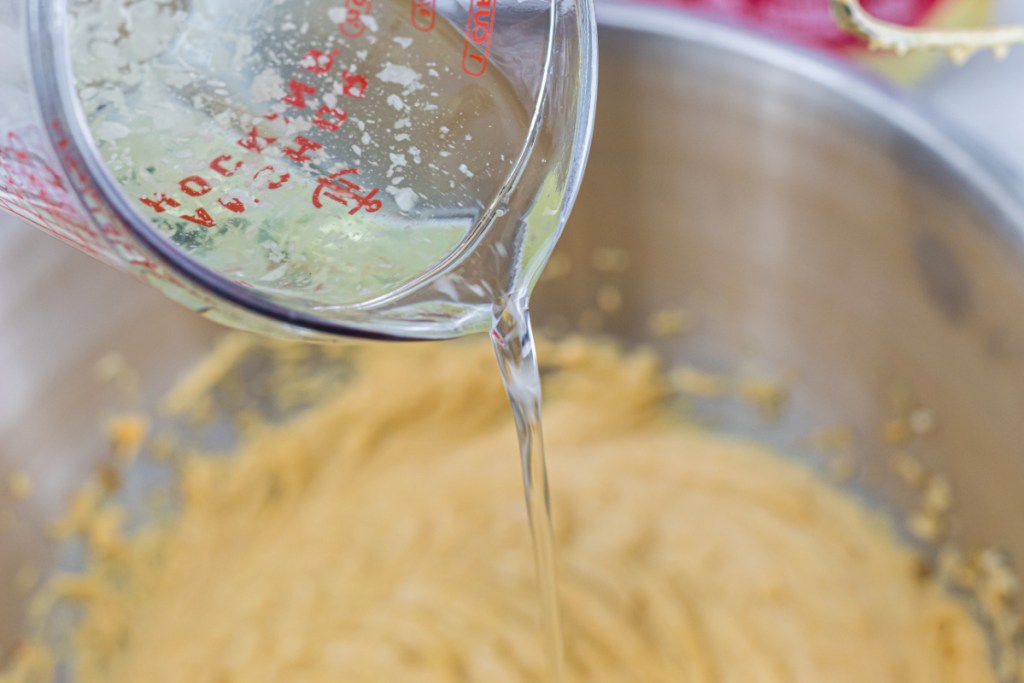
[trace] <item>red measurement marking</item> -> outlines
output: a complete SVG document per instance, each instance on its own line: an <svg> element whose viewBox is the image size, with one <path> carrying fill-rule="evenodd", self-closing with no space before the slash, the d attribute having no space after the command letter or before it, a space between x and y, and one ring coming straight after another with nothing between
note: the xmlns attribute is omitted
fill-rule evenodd
<svg viewBox="0 0 1024 683"><path fill-rule="evenodd" d="M363 35L365 31L365 25L362 21L359 13L353 10L349 9L345 21L341 22L338 26L340 33L349 38L357 38Z"/></svg>
<svg viewBox="0 0 1024 683"><path fill-rule="evenodd" d="M265 187L270 190L275 190L280 188L290 180L290 174L286 172L278 175L276 179L267 182ZM256 171L252 177L254 181L258 180L266 173L277 173L276 169L272 165L268 165Z"/></svg>
<svg viewBox="0 0 1024 683"><path fill-rule="evenodd" d="M141 197L139 199L142 203L152 208L157 213L164 213L167 208L175 208L180 207L180 203L162 193L155 193L151 198Z"/></svg>
<svg viewBox="0 0 1024 683"><path fill-rule="evenodd" d="M297 135L294 140L296 147L286 147L281 150L283 154L299 163L313 160L307 153L321 150L324 146L301 135Z"/></svg>
<svg viewBox="0 0 1024 683"><path fill-rule="evenodd" d="M314 49L309 50L301 60L300 65L309 72L316 74L325 74L329 72L333 66L335 58L338 56L339 52L338 48L334 48L328 53Z"/></svg>
<svg viewBox="0 0 1024 683"><path fill-rule="evenodd" d="M211 228L215 226L215 221L205 208L197 208L194 215L182 214L180 218L206 228Z"/></svg>
<svg viewBox="0 0 1024 683"><path fill-rule="evenodd" d="M263 118L268 121L275 121L279 119L285 125L291 124L291 119L280 114L276 112L270 112L265 114ZM275 141L278 138L274 138Z"/></svg>
<svg viewBox="0 0 1024 683"><path fill-rule="evenodd" d="M368 16L371 10L372 4L371 0L345 0L345 4L346 16L345 20L338 24L339 31L347 37L352 38L360 37L365 31L365 24L362 19L363 16Z"/></svg>
<svg viewBox="0 0 1024 683"><path fill-rule="evenodd" d="M471 76L480 76L485 72L488 62L494 23L494 0L471 0L465 38L462 65L464 72Z"/></svg>
<svg viewBox="0 0 1024 683"><path fill-rule="evenodd" d="M328 198L347 207L351 207L348 213L352 215L363 209L370 213L378 211L382 206L382 201L373 198L379 193L376 188L364 195L357 194L364 191L362 187L348 179L343 177L349 174L358 174L358 170L353 167L336 172L327 178L319 178L317 186L313 193L312 202L315 208L323 208L322 198Z"/></svg>
<svg viewBox="0 0 1024 683"><path fill-rule="evenodd" d="M368 87L368 80L366 76L352 73L347 70L343 70L341 76L341 84L343 93L347 96L359 99L363 97Z"/></svg>
<svg viewBox="0 0 1024 683"><path fill-rule="evenodd" d="M256 126L253 126L248 133L237 141L238 145L246 149L257 152L261 152L276 141L278 138L264 137L259 134Z"/></svg>
<svg viewBox="0 0 1024 683"><path fill-rule="evenodd" d="M64 166L72 175L71 180L77 180L80 185L91 187L88 176L77 161L67 155L69 143L63 132L61 125L59 121L55 121L50 124L54 130L59 136L57 144L58 149L61 155Z"/></svg>
<svg viewBox="0 0 1024 683"><path fill-rule="evenodd" d="M256 170L250 178L264 189L271 190L279 189L290 180L291 176L288 172L280 172L271 164ZM178 183L179 191L190 197L201 197L211 192L213 188L210 182L201 176L193 175L181 179ZM297 147L283 148L282 153L300 162L310 160L308 152L319 150L323 146L300 135L293 139ZM158 214L166 213L170 209L181 207L181 203L173 197L163 193L155 193L148 197L140 197L139 200ZM234 159L231 155L225 154L213 159L208 166L221 176L229 177L235 175L245 164L241 161L236 161L230 168L226 164ZM208 228L215 227L216 221L207 209L199 207L193 214L179 214L178 218ZM248 207L240 198L226 195L217 200L217 204L233 213L244 213ZM260 200L253 198L251 203L258 204Z"/></svg>
<svg viewBox="0 0 1024 683"><path fill-rule="evenodd" d="M372 213L382 209L382 201L376 198L379 188L366 190L344 176L358 173L358 168L349 168L318 180L311 200L316 208L322 208L326 198L349 208L350 215L362 210ZM235 144L252 152L261 153L276 144L280 154L298 163L310 162L324 146L321 142L299 135L284 139L263 134L259 125L253 125ZM337 48L328 52L312 49L305 53L299 63L310 74L326 75L331 70L339 53ZM291 175L269 164L255 170L250 177L256 189L276 190L290 181ZM347 112L323 103L310 121L315 128L330 133L337 131L347 119ZM308 99L318 95L318 87L296 80L290 80L281 101L298 109L307 109ZM218 176L226 178L234 176L254 159L250 156L237 159L231 154L219 154L208 163L208 168ZM347 97L360 98L364 96L369 84L368 77L342 69L338 86ZM208 179L198 175L190 175L179 180L177 189L187 197L202 197L213 191L214 187ZM169 209L181 208L180 196L156 193L148 197L139 197L140 201L158 214L166 213ZM197 207L192 214L178 214L179 219L207 228L215 227L217 221L207 208ZM216 206L235 214L244 213L249 207L241 198L229 192L216 199ZM347 11L355 13L361 27L361 17L369 12L372 0L347 0ZM291 120L282 113L271 111L263 116L263 120L289 124ZM246 201L259 205L259 199L253 197Z"/></svg>
<svg viewBox="0 0 1024 683"><path fill-rule="evenodd" d="M297 108L301 109L306 107L306 95L313 95L317 93L317 88L296 80L290 80L288 84L289 93L282 98L282 101Z"/></svg>
<svg viewBox="0 0 1024 683"><path fill-rule="evenodd" d="M0 148L0 171L2 179L1 187L17 199L45 205L47 209L55 209L75 213L74 206L70 204L69 197L62 177L52 168L43 155L36 153L17 133L11 132L7 136L7 144Z"/></svg>
<svg viewBox="0 0 1024 683"><path fill-rule="evenodd" d="M212 190L211 186L206 180L199 176L189 176L179 181L179 187L187 196L196 197L202 196L208 193Z"/></svg>
<svg viewBox="0 0 1024 683"><path fill-rule="evenodd" d="M356 12L361 16L368 16L371 12L372 4L372 0L345 0L345 6L348 10Z"/></svg>
<svg viewBox="0 0 1024 683"><path fill-rule="evenodd" d="M24 162L30 159L31 154L27 146L22 140L20 136L13 132L9 132L7 136L7 144L3 149L6 157L13 157L14 161Z"/></svg>
<svg viewBox="0 0 1024 683"><path fill-rule="evenodd" d="M218 199L218 202L224 208L234 213L243 213L246 209L244 204L239 198L233 198L225 202L225 198Z"/></svg>
<svg viewBox="0 0 1024 683"><path fill-rule="evenodd" d="M232 161L233 157L229 154L224 154L215 158L209 165L210 169L222 176L227 177L233 176L245 163L241 161L236 161L233 167L229 169L224 166L225 163Z"/></svg>
<svg viewBox="0 0 1024 683"><path fill-rule="evenodd" d="M56 141L57 161L64 174L60 174L39 154L11 153L12 148L29 149L14 132L8 134L9 147L0 148L0 186L10 192L10 196L0 198L0 206L14 214L23 217L88 254L109 261L112 254L81 209L101 206L95 199L95 193L78 163L68 155L69 142L64 135L59 120L49 123L57 137ZM11 172L18 178L28 180L30 189L38 179L49 180L52 185L34 199L27 196L19 187L16 179L11 183ZM38 174L10 165L10 158L21 159L42 167L46 171ZM66 187L67 180L80 191L80 203L75 203Z"/></svg>
<svg viewBox="0 0 1024 683"><path fill-rule="evenodd" d="M430 31L434 28L436 17L436 0L412 0L411 7L411 20L413 27L420 31Z"/></svg>
<svg viewBox="0 0 1024 683"><path fill-rule="evenodd" d="M326 131L331 132L337 131L347 118L347 114L345 112L324 104L317 112L312 121L312 124Z"/></svg>

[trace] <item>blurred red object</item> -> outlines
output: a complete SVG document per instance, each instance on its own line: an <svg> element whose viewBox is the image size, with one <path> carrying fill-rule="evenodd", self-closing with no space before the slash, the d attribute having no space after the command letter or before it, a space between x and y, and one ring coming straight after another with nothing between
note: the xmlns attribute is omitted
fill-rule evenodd
<svg viewBox="0 0 1024 683"><path fill-rule="evenodd" d="M730 18L750 27L780 38L829 51L840 51L860 42L841 31L834 22L826 0L659 0L663 3L716 16ZM916 26L928 23L930 14L943 4L943 0L862 0L863 7L877 18L907 26Z"/></svg>

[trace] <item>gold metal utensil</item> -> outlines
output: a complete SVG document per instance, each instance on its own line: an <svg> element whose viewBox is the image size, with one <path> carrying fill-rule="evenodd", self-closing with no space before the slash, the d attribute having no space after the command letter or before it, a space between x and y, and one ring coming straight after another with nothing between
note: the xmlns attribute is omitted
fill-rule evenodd
<svg viewBox="0 0 1024 683"><path fill-rule="evenodd" d="M969 29L923 29L909 28L877 19L866 11L859 0L829 0L833 14L839 26L847 32L867 40L871 49L889 51L902 55L917 51L946 51L954 62L962 63L977 51L991 49L998 58L1004 57L1012 44L1024 43L1024 26L1003 26Z"/></svg>

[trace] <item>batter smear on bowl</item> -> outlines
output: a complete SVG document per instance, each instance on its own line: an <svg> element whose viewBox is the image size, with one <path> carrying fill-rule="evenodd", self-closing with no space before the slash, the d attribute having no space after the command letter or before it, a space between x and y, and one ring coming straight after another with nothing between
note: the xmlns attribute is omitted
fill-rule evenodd
<svg viewBox="0 0 1024 683"><path fill-rule="evenodd" d="M133 511L89 499L64 521L64 532L84 534L90 548L86 571L51 580L48 595L82 607L72 638L70 665L77 683L163 683L453 681L521 682L545 679L535 572L516 452L516 437L490 348L475 342L333 350L352 371L330 397L289 422L252 426L242 446L228 457L179 454L176 514L127 535L120 530ZM801 467L754 444L690 427L667 407L668 384L652 354L627 354L587 341L545 345L545 420L569 680L596 683L678 681L909 683L995 682L986 638L965 607L919 570L919 559L896 539L881 516ZM197 405L212 370L208 364L173 397L178 405ZM280 387L281 395L302 395L301 387Z"/></svg>

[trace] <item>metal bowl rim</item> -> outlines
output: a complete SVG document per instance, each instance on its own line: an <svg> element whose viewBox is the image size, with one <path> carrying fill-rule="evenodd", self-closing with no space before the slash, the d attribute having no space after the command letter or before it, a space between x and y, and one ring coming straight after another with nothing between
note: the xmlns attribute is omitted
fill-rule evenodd
<svg viewBox="0 0 1024 683"><path fill-rule="evenodd" d="M1024 181L1007 163L958 126L944 118L912 93L898 90L891 84L829 54L777 41L747 29L665 6L629 4L614 1L597 6L599 28L652 35L733 54L759 64L777 69L814 85L885 123L891 130L933 156L938 168L952 174L964 192L998 219L990 222L999 237L1014 244L1024 259Z"/></svg>

